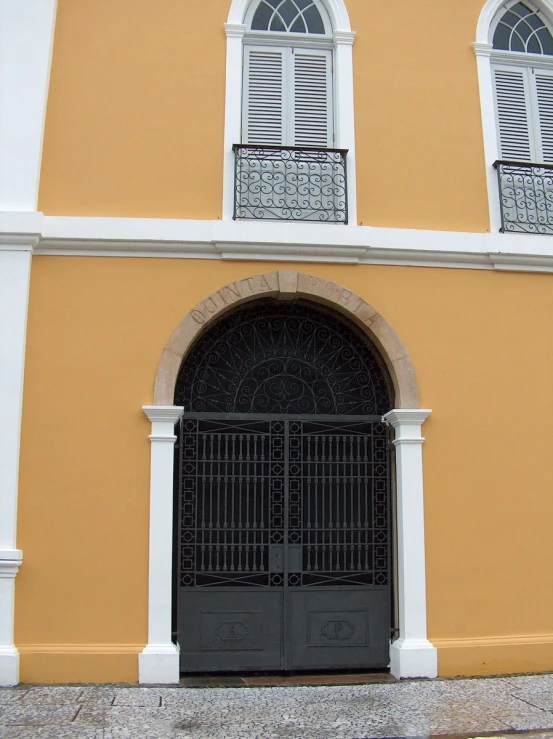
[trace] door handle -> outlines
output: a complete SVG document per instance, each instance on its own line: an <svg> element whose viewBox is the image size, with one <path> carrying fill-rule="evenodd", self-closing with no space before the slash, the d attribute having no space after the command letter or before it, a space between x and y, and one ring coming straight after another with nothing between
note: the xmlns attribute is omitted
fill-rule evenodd
<svg viewBox="0 0 553 739"><path fill-rule="evenodd" d="M269 545L269 573L282 573L284 570L284 549L283 545L271 544L273 545Z"/></svg>

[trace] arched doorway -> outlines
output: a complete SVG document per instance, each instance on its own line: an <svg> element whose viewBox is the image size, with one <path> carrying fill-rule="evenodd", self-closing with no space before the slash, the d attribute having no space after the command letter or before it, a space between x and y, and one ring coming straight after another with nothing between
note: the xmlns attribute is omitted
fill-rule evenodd
<svg viewBox="0 0 553 739"><path fill-rule="evenodd" d="M173 404L184 407L176 453L177 627L183 671L220 671L334 669L358 667L384 668L388 665L391 618L390 444L382 416L393 408L393 387L385 364L363 331L335 311L306 300L281 301L270 298L246 303L223 315L198 337L179 369Z"/></svg>

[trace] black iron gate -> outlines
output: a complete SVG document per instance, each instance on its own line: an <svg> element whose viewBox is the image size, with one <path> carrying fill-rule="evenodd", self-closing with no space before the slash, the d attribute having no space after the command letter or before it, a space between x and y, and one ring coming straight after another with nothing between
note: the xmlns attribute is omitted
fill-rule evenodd
<svg viewBox="0 0 553 739"><path fill-rule="evenodd" d="M389 446L386 429L379 416L273 416L203 414L182 419L179 441L178 552L178 584L177 625L183 671L220 671L330 669L387 666L391 614Z"/></svg>

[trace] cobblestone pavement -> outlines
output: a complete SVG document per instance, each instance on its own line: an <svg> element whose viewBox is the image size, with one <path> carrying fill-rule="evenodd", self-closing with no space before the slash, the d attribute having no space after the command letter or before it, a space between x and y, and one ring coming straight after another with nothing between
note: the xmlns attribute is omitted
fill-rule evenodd
<svg viewBox="0 0 553 739"><path fill-rule="evenodd" d="M515 677L401 682L342 686L206 688L107 686L23 686L0 689L0 738L5 739L148 739L381 739L385 737L476 736L491 734L498 736L516 732L531 732L528 739L553 738L553 674Z"/></svg>

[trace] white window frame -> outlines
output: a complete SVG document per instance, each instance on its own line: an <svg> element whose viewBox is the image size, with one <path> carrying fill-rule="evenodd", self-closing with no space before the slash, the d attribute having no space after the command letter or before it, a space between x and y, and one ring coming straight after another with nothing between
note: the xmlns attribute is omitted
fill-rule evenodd
<svg viewBox="0 0 553 739"><path fill-rule="evenodd" d="M492 68L493 63L529 67L553 69L553 57L549 56L503 51L493 49L493 35L501 13L511 4L511 0L487 0L479 16L476 33L476 40L472 45L476 57L480 98L485 162L489 209L490 229L492 233L498 233L501 227L500 197L497 180L497 173L493 165L500 157L500 149L496 118ZM532 0L532 4L538 8L553 26L553 0Z"/></svg>
<svg viewBox="0 0 553 739"><path fill-rule="evenodd" d="M243 82L242 60L244 43L247 33L247 42L266 45L290 45L290 37L295 38L313 48L330 48L334 50L334 122L335 148L347 149L348 221L357 226L354 105L353 82L353 60L352 47L355 35L352 30L344 0L321 0L329 17L333 29L332 36L310 37L307 43L304 34L289 34L280 36L269 32L247 32L246 22L253 0L232 0L227 22L224 26L227 38L225 112L224 136L223 197L222 218L228 221L233 219L234 203L234 159L233 144L241 143ZM289 224L293 229L301 228L304 224ZM325 224L330 228L337 224Z"/></svg>

